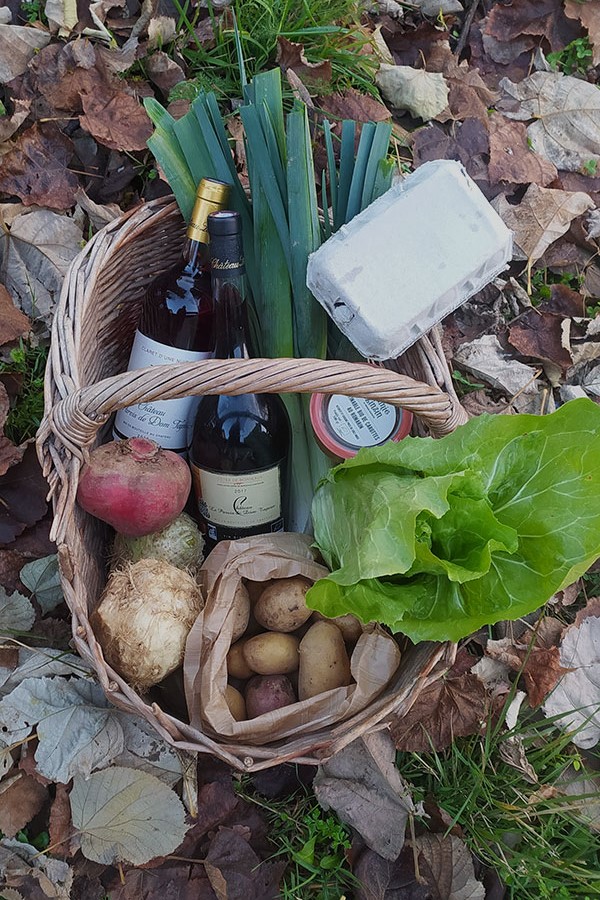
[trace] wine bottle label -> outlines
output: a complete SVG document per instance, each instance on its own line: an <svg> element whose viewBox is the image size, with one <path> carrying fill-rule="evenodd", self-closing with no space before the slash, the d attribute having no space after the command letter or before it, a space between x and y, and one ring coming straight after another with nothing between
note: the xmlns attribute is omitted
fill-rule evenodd
<svg viewBox="0 0 600 900"><path fill-rule="evenodd" d="M209 523L235 530L256 528L281 519L281 475L279 465L259 472L243 473L227 473L211 471L192 465L192 473L199 511L203 518Z"/></svg>
<svg viewBox="0 0 600 900"><path fill-rule="evenodd" d="M379 401L369 400L341 395L332 395L327 405L327 421L335 436L350 446L357 447L375 446L384 442L389 439L396 429L399 415L397 408L391 405Z"/></svg>
<svg viewBox="0 0 600 900"><path fill-rule="evenodd" d="M114 424L114 437L146 437L159 443L161 447L179 452L185 451L189 445L189 423L199 402L197 396L170 400L157 400L128 407L117 412ZM188 351L162 344L136 331L128 367L129 371L145 367L182 362L193 362L213 357L211 353L196 351Z"/></svg>

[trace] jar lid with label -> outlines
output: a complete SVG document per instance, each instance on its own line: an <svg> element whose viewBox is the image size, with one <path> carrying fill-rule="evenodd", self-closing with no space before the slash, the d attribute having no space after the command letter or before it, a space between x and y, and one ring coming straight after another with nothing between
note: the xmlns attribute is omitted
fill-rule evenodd
<svg viewBox="0 0 600 900"><path fill-rule="evenodd" d="M352 458L361 448L381 445L390 440L399 441L409 434L412 424L412 413L395 406L380 401L337 394L312 394L310 404L311 423L318 441L326 452L340 459Z"/></svg>

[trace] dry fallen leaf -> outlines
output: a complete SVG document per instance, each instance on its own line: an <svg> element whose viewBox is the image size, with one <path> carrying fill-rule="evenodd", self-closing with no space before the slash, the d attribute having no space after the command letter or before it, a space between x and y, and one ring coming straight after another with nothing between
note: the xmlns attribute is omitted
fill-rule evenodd
<svg viewBox="0 0 600 900"><path fill-rule="evenodd" d="M7 194L18 196L26 206L37 205L59 210L69 210L73 205L79 178L67 168L73 154L73 145L71 140L63 133L54 121L40 124L36 123L20 135L12 147L0 160L0 190Z"/></svg>
<svg viewBox="0 0 600 900"><path fill-rule="evenodd" d="M575 730L571 740L579 747L590 748L596 745L600 739L600 614L600 609L596 609L596 614L588 616L565 631L560 647L560 664L567 670L543 705L543 710L546 716L562 716L557 722L564 729Z"/></svg>
<svg viewBox="0 0 600 900"><path fill-rule="evenodd" d="M536 377L535 370L514 358L504 350L496 336L492 334L485 334L472 341L463 343L454 354L454 360L462 367L479 379L483 379L497 389L502 391L511 397L517 394L528 393L537 394Z"/></svg>
<svg viewBox="0 0 600 900"><path fill-rule="evenodd" d="M261 861L247 840L244 831L238 825L231 828L222 826L212 840L204 861L204 867L216 896L220 900L228 900L257 897L261 900L277 900L281 896L279 885L285 866L284 862L272 861Z"/></svg>
<svg viewBox="0 0 600 900"><path fill-rule="evenodd" d="M69 216L59 214L48 209L35 209L16 216L9 229L3 229L0 233L0 255L6 288L17 303L27 315L50 322L55 303L58 299L64 276L70 263L81 249L82 230Z"/></svg>
<svg viewBox="0 0 600 900"><path fill-rule="evenodd" d="M411 752L425 752L442 749L450 745L456 737L479 733L486 716L488 700L484 685L474 674L464 674L456 678L442 677L422 690L412 708L404 716L391 719L391 735L398 749Z"/></svg>
<svg viewBox="0 0 600 900"><path fill-rule="evenodd" d="M528 126L527 133L533 149L560 169L578 172L587 164L600 161L600 92L596 86L581 79L554 72L537 72L516 84L505 78L500 82L500 86L511 99L521 102L515 110L503 109L504 115L510 118L522 120L535 120Z"/></svg>
<svg viewBox="0 0 600 900"><path fill-rule="evenodd" d="M73 831L71 820L71 810L67 786L58 782L55 786L55 795L50 808L49 827L50 843L54 854L62 857L74 855L76 851L71 842Z"/></svg>
<svg viewBox="0 0 600 900"><path fill-rule="evenodd" d="M326 810L333 809L342 821L356 829L370 848L386 859L394 860L398 857L404 843L404 834L408 815L415 812L409 788L402 778L395 764L394 746L386 732L377 732L357 739L319 767L313 783L313 788L320 805Z"/></svg>
<svg viewBox="0 0 600 900"><path fill-rule="evenodd" d="M162 92L167 97L174 86L185 79L185 73L181 67L163 51L158 51L144 59L144 66L149 78Z"/></svg>
<svg viewBox="0 0 600 900"><path fill-rule="evenodd" d="M11 466L20 461L24 453L25 446L18 447L2 433L6 420L10 405L8 395L4 385L0 381L0 476L3 476Z"/></svg>
<svg viewBox="0 0 600 900"><path fill-rule="evenodd" d="M412 116L421 118L425 121L429 121L443 111L448 106L449 89L444 76L439 73L433 73L407 66L393 66L382 64L376 76L376 82L387 102L397 109L408 110Z"/></svg>
<svg viewBox="0 0 600 900"><path fill-rule="evenodd" d="M492 658L503 663L516 672L521 671L527 690L528 701L531 707L539 706L548 693L554 688L564 671L560 658L558 646L550 646L544 647L537 643L530 649L527 642L516 642L510 638L504 638L499 640L489 640L486 646L486 654ZM537 639L534 633L532 641Z"/></svg>
<svg viewBox="0 0 600 900"><path fill-rule="evenodd" d="M145 150L147 141L153 132L149 117L140 102L134 97L124 91L115 91L111 93L98 94L86 94L82 96L84 115L80 116L80 125L100 143L107 147L117 150L128 151Z"/></svg>
<svg viewBox="0 0 600 900"><path fill-rule="evenodd" d="M177 24L175 20L172 16L158 15L151 18L148 24L148 47L153 50L169 44L177 36Z"/></svg>
<svg viewBox="0 0 600 900"><path fill-rule="evenodd" d="M36 814L40 811L48 796L47 788L30 776L22 772L17 772L14 776L5 779L0 786L0 830L7 838L12 838L31 821Z"/></svg>
<svg viewBox="0 0 600 900"><path fill-rule="evenodd" d="M0 476L0 544L9 544L28 527L42 519L47 510L47 484L42 474L34 446L29 443L21 461L10 467L5 474Z"/></svg>
<svg viewBox="0 0 600 900"><path fill-rule="evenodd" d="M570 798L569 805L571 809L575 808L575 816L582 821L593 831L600 832L600 777L597 772L591 771L584 767L577 770L571 765L566 771L562 772L556 784L558 792L565 794Z"/></svg>
<svg viewBox="0 0 600 900"><path fill-rule="evenodd" d="M120 216L123 212L117 204L107 204L103 205L93 202L81 187L78 188L74 196L79 208L83 210L88 217L91 224L95 231L99 230L107 224Z"/></svg>
<svg viewBox="0 0 600 900"><path fill-rule="evenodd" d="M0 85L12 80L26 71L29 61L34 57L36 53L50 42L50 34L40 29L16 25L0 24Z"/></svg>
<svg viewBox="0 0 600 900"><path fill-rule="evenodd" d="M451 900L483 900L486 894L483 884L476 879L471 854L464 842L454 835L447 835L426 833L416 838L413 845L419 854L419 869L428 884L437 890L439 897Z"/></svg>
<svg viewBox="0 0 600 900"><path fill-rule="evenodd" d="M554 165L531 150L527 141L526 127L523 123L509 120L497 113L490 115L488 122L489 128L490 151L489 174L492 181L502 181L514 184L528 184L532 182L544 186L550 184L557 176L557 170Z"/></svg>
<svg viewBox="0 0 600 900"><path fill-rule="evenodd" d="M499 40L510 44L525 36L535 38L535 45L539 44L541 39L545 39L551 51L560 51L572 40L579 36L579 31L575 24L566 18L561 8L562 4L558 4L553 0L519 0L519 2L508 5L502 4L493 4L486 18L485 33Z"/></svg>
<svg viewBox="0 0 600 900"><path fill-rule="evenodd" d="M572 364L572 358L562 341L562 316L553 314L539 308L529 308L512 321L508 328L508 339L510 343L521 355L541 361L550 361L565 373Z"/></svg>
<svg viewBox="0 0 600 900"><path fill-rule="evenodd" d="M29 115L31 104L31 100L24 100L14 99L14 110L12 114L3 116L0 120L0 143L4 143L10 139Z"/></svg>
<svg viewBox="0 0 600 900"><path fill-rule="evenodd" d="M354 873L359 882L353 895L354 900L426 900L439 899L439 892L432 893L431 888L420 875L415 875L415 854L412 847L406 846L396 861L387 861L369 849L361 853L354 867Z"/></svg>
<svg viewBox="0 0 600 900"><path fill-rule="evenodd" d="M343 92L326 95L319 98L319 108L335 119L352 119L359 122L377 121L386 121L392 115L385 105L369 95L361 93L353 88L349 88Z"/></svg>
<svg viewBox="0 0 600 900"><path fill-rule="evenodd" d="M184 807L175 793L154 776L122 767L113 766L94 773L87 778L76 775L70 797L73 825L81 834L81 850L88 859L105 864L128 861L138 866L156 857L172 853L182 841L187 830Z"/></svg>
<svg viewBox="0 0 600 900"><path fill-rule="evenodd" d="M71 897L74 873L70 866L63 861L51 858L42 853L34 846L21 842L16 839L2 838L0 842L0 872L5 877L2 887L23 888L25 898L55 898L55 900L66 900Z"/></svg>
<svg viewBox="0 0 600 900"><path fill-rule="evenodd" d="M10 295L4 286L0 283L0 346L18 340L20 337L24 337L31 329L31 322L14 304Z"/></svg>
<svg viewBox="0 0 600 900"><path fill-rule="evenodd" d="M332 66L330 60L322 60L317 63L311 63L306 58L303 44L293 42L284 37L278 36L276 61L284 73L290 68L308 87L321 89L331 83L332 73Z"/></svg>
<svg viewBox="0 0 600 900"><path fill-rule="evenodd" d="M447 119L464 120L470 118L479 118L487 126L489 117L488 108L494 104L498 97L497 92L492 91L483 80L477 69L471 67L464 61L458 64L456 55L451 49L448 41L434 41L431 45L426 60L427 71L442 73L449 87L448 110L439 114L438 120L443 121Z"/></svg>
<svg viewBox="0 0 600 900"><path fill-rule="evenodd" d="M593 49L592 64L596 67L600 62L600 9L597 2L581 2L581 0L564 0L564 12L568 18L579 20L584 27L588 32L589 39Z"/></svg>
<svg viewBox="0 0 600 900"><path fill-rule="evenodd" d="M518 205L510 205L503 195L496 197L491 203L509 228L514 232L514 242L513 259L537 261L554 241L567 232L573 220L595 206L588 195L582 192L570 192L542 187L531 183Z"/></svg>
<svg viewBox="0 0 600 900"><path fill-rule="evenodd" d="M452 159L462 162L471 178L486 192L488 178L486 156L489 152L489 137L487 129L481 119L470 118L461 123L456 123L452 130L452 134L448 134L440 126L433 124L417 129L411 137L414 163L416 167L430 160L445 159Z"/></svg>

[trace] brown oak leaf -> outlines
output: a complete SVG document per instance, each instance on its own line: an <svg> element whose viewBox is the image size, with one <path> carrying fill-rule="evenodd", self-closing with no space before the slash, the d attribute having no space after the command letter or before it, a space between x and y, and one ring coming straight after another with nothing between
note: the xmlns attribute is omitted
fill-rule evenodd
<svg viewBox="0 0 600 900"><path fill-rule="evenodd" d="M391 35L385 35L385 41L392 53L396 64L416 67L422 65L423 57L427 58L434 43L439 41L447 43L447 33L437 28L432 23L421 22L415 30L399 30Z"/></svg>
<svg viewBox="0 0 600 900"><path fill-rule="evenodd" d="M415 874L415 854L412 848L406 846L395 861L386 860L369 849L362 852L353 871L359 882L355 895L355 900L435 900L439 900L439 894L432 892L429 886L422 877Z"/></svg>
<svg viewBox="0 0 600 900"><path fill-rule="evenodd" d="M47 798L48 793L47 788L30 776L21 771L15 775L9 777L1 784L0 821L0 830L6 837L13 838L20 830L26 826L41 809Z"/></svg>
<svg viewBox="0 0 600 900"><path fill-rule="evenodd" d="M413 133L412 148L415 168L430 160L445 159L452 159L462 162L468 173L489 200L495 194L489 183L486 155L489 151L489 140L487 128L479 118L470 118L461 123L454 124L450 135L438 125L432 125L418 129Z"/></svg>
<svg viewBox="0 0 600 900"><path fill-rule="evenodd" d="M67 167L73 154L73 144L54 122L46 122L41 124L37 123L22 133L13 146L0 160L0 190L8 194L15 194L20 198L25 206L37 205L59 210L67 210L75 204L74 195L78 185L78 179Z"/></svg>
<svg viewBox="0 0 600 900"><path fill-rule="evenodd" d="M146 58L144 63L146 70L151 81L167 96L174 86L185 79L185 75L183 69L163 51L159 51Z"/></svg>
<svg viewBox="0 0 600 900"><path fill-rule="evenodd" d="M307 87L317 89L330 84L332 76L332 66L330 60L322 60L318 63L310 63L306 58L303 44L293 42L279 35L278 41L276 62L284 72L291 68Z"/></svg>
<svg viewBox="0 0 600 900"><path fill-rule="evenodd" d="M145 150L148 138L153 134L150 120L143 107L136 98L122 91L100 94L83 94L82 99L84 115L80 116L80 125L100 143L112 149L127 151Z"/></svg>
<svg viewBox="0 0 600 900"><path fill-rule="evenodd" d="M419 695L413 707L404 716L393 719L391 723L391 734L398 750L413 752L427 752L433 749L439 750L449 746L456 737L469 735L479 732L487 714L488 700L484 684L473 674L464 674L456 678L446 677L441 678L424 689Z"/></svg>
<svg viewBox="0 0 600 900"><path fill-rule="evenodd" d="M427 71L442 73L449 87L448 112L435 117L439 121L445 121L450 118L457 120L464 120L468 118L479 118L487 128L488 120L488 109L498 98L498 93L492 90L486 85L477 69L469 67L465 61L459 64L447 41L437 41L432 44L427 57Z"/></svg>
<svg viewBox="0 0 600 900"><path fill-rule="evenodd" d="M318 98L318 105L321 110L335 119L350 119L360 122L372 122L384 121L390 118L391 114L385 105L371 96L351 88L342 92L323 96Z"/></svg>
<svg viewBox="0 0 600 900"><path fill-rule="evenodd" d="M513 42L525 36L530 36L545 41L550 50L554 52L560 51L569 43L583 34L580 26L566 17L561 6L554 0L520 0L509 5L499 4L493 5L487 17L485 32L503 42Z"/></svg>
<svg viewBox="0 0 600 900"><path fill-rule="evenodd" d="M533 633L529 642L515 642L510 638L488 641L485 651L487 656L502 662L515 672L521 672L526 689L530 706L535 707L540 705L544 699L556 685L559 679L566 671L560 664L560 648L554 644L543 646L544 641L558 640L563 630L545 628L540 634Z"/></svg>
<svg viewBox="0 0 600 900"><path fill-rule="evenodd" d="M71 845L71 839L74 833L71 818L71 810L69 798L69 792L65 784L57 783L55 795L50 808L49 827L50 843L53 848L53 854L63 857L73 856L76 851Z"/></svg>
<svg viewBox="0 0 600 900"><path fill-rule="evenodd" d="M43 519L25 531L8 547L0 545L0 582L8 593L23 589L19 576L21 570L26 563L52 554L56 552L56 545L49 540L49 531L51 523L51 517L46 515Z"/></svg>
<svg viewBox="0 0 600 900"><path fill-rule="evenodd" d="M528 184L532 182L544 186L548 185L557 177L557 169L553 164L530 149L527 139L527 130L524 123L509 120L500 114L495 113L489 119L490 160L489 165L490 180L494 182L502 181L514 184Z"/></svg>
<svg viewBox="0 0 600 900"><path fill-rule="evenodd" d="M3 143L11 138L16 132L29 114L31 104L31 100L20 100L16 99L14 102L14 110L12 114L3 116L0 120L0 142Z"/></svg>
<svg viewBox="0 0 600 900"><path fill-rule="evenodd" d="M25 448L17 446L2 434L2 432L9 410L10 405L8 395L5 386L0 382L0 476L4 475L12 465L16 463L22 458Z"/></svg>
<svg viewBox="0 0 600 900"><path fill-rule="evenodd" d="M262 900L276 900L280 897L279 884L286 866L286 862L271 862L261 861L245 838L239 832L235 826L231 828L221 826L211 843L204 862L205 869L212 886L218 897L228 898L238 897L254 898Z"/></svg>
<svg viewBox="0 0 600 900"><path fill-rule="evenodd" d="M563 345L562 338L562 317L532 307L527 309L512 322L508 330L508 339L511 345L524 356L543 361L549 361L560 368L565 373L572 364L572 356Z"/></svg>
<svg viewBox="0 0 600 900"><path fill-rule="evenodd" d="M154 900L159 897L168 900L216 900L221 900L222 896L215 893L201 863L191 864L186 862L172 865L163 865L159 868L149 869L136 868L115 873L114 877L105 886L112 900ZM106 895L106 890L100 894L101 898Z"/></svg>
<svg viewBox="0 0 600 900"><path fill-rule="evenodd" d="M12 342L23 336L30 330L31 326L30 320L15 306L10 295L4 285L0 284L0 345Z"/></svg>
<svg viewBox="0 0 600 900"><path fill-rule="evenodd" d="M47 484L42 474L34 446L30 444L26 449L21 461L10 467L0 478L0 544L9 544L29 526L34 524L43 517L47 509L46 497L47 493Z"/></svg>

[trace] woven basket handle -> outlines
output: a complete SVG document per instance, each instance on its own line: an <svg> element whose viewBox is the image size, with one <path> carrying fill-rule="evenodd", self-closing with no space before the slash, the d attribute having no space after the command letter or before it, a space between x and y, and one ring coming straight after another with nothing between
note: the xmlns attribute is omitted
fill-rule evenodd
<svg viewBox="0 0 600 900"><path fill-rule="evenodd" d="M51 538L60 541L75 501L80 466L101 427L115 411L133 404L205 394L284 393L337 393L383 401L409 410L419 417L434 436L446 435L468 419L464 409L443 391L381 367L365 364L309 359L252 359L248 360L206 360L198 362L145 368L110 377L68 395L48 409L37 434L38 453L55 502L55 516Z"/></svg>
<svg viewBox="0 0 600 900"><path fill-rule="evenodd" d="M55 436L78 456L94 441L97 431L116 410L138 403L208 394L281 393L337 393L383 401L411 411L437 436L449 433L467 419L465 411L443 391L386 369L365 364L311 359L259 359L245 360L204 360L200 362L151 367L122 373L75 392L54 406L48 413L50 427Z"/></svg>

